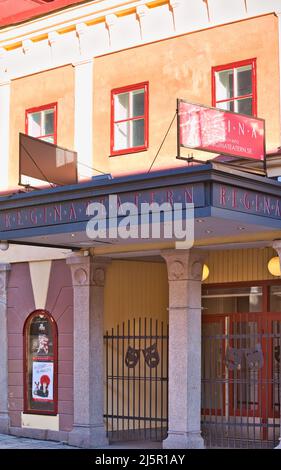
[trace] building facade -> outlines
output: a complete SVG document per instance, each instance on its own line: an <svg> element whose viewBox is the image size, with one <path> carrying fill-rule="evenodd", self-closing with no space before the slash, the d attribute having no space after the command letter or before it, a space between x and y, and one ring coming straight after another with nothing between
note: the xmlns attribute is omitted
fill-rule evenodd
<svg viewBox="0 0 281 470"><path fill-rule="evenodd" d="M226 7L221 0L178 0L117 2L113 0L83 1L26 2L26 10L11 11L7 0L0 29L0 148L1 159L0 238L1 283L0 430L11 434L66 441L81 447L99 447L113 440L161 440L164 448L243 447L277 447L280 436L280 350L281 338L280 271L271 268L279 257L281 246L280 136L281 94L280 51L281 1L236 0ZM177 101L180 97L190 102L265 119L267 171L233 167L201 150L180 149L184 160L177 158ZM90 203L109 205L109 197L116 195L118 204L166 203L194 203L194 245L178 250L174 239L155 238L150 234L142 239L90 239L86 233ZM78 184L56 187L45 181L45 187L19 186L19 132L77 152Z"/></svg>

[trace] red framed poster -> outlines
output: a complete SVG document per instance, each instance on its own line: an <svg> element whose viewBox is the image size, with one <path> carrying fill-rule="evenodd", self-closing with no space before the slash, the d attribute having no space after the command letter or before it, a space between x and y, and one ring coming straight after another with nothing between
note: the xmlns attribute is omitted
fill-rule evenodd
<svg viewBox="0 0 281 470"><path fill-rule="evenodd" d="M28 413L45 414L57 414L57 327L54 319L49 313L43 310L35 310L27 319L24 326L24 412Z"/></svg>

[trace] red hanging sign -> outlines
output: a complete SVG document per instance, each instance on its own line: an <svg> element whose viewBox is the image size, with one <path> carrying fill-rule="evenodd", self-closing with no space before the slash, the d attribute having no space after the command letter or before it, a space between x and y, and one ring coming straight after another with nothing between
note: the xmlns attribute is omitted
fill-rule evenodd
<svg viewBox="0 0 281 470"><path fill-rule="evenodd" d="M178 100L178 131L179 145L184 147L198 149L209 152L259 160L264 160L265 150L265 125L264 120L240 114L190 103L183 100Z"/></svg>

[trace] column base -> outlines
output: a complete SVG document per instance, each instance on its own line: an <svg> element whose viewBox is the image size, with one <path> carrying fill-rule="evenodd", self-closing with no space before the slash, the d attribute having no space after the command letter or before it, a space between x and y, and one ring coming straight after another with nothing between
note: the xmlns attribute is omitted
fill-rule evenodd
<svg viewBox="0 0 281 470"><path fill-rule="evenodd" d="M8 413L6 414L1 414L0 417L0 433L3 434L9 434L9 428L10 422L9 418Z"/></svg>
<svg viewBox="0 0 281 470"><path fill-rule="evenodd" d="M167 438L162 442L162 448L165 449L205 449L204 442L200 432L172 432L170 431Z"/></svg>
<svg viewBox="0 0 281 470"><path fill-rule="evenodd" d="M69 445L84 448L98 448L108 447L109 443L105 430L103 426L92 427L88 426L74 426L74 429L69 433L68 442Z"/></svg>

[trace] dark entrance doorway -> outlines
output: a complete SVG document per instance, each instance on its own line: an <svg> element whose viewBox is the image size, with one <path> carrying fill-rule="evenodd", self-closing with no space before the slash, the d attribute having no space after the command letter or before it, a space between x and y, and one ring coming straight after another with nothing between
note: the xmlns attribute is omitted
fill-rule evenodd
<svg viewBox="0 0 281 470"><path fill-rule="evenodd" d="M110 441L127 440L162 440L167 436L168 413L168 325L162 321L150 318L140 318L126 321L107 332L104 337L105 356L105 412L104 416L108 436Z"/></svg>
<svg viewBox="0 0 281 470"><path fill-rule="evenodd" d="M207 447L244 448L272 448L277 445L280 434L280 373L281 313L265 310L266 306L274 310L278 305L281 286L262 285L254 286L208 288L203 295L205 309L203 314L202 337L202 429ZM219 313L214 314L214 307Z"/></svg>

